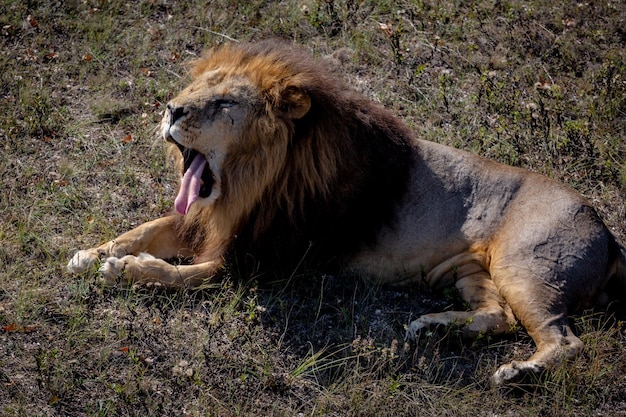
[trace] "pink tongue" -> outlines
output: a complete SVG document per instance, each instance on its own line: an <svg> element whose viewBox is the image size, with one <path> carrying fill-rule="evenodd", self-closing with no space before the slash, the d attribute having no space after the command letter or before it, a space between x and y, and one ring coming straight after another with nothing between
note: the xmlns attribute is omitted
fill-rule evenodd
<svg viewBox="0 0 626 417"><path fill-rule="evenodd" d="M179 192L174 203L177 212L184 215L188 212L190 206L198 199L201 186L201 177L207 161L199 152L193 160L191 164L184 174Z"/></svg>

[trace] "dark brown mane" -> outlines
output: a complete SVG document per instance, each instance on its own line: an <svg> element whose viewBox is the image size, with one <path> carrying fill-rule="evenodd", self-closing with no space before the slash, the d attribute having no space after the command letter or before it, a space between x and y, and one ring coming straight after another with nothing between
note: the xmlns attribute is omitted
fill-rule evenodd
<svg viewBox="0 0 626 417"><path fill-rule="evenodd" d="M255 257L285 260L298 260L313 243L313 253L326 260L337 259L349 254L365 242L371 243L382 225L393 221L392 209L406 191L410 168L414 161L410 148L411 134L406 127L383 108L348 88L319 64L297 49L269 42L243 47L244 53L257 57L264 56L287 72L311 98L311 109L303 118L293 121L285 119L290 135L286 160L275 187L270 187L252 213L235 242L236 252L251 252Z"/></svg>

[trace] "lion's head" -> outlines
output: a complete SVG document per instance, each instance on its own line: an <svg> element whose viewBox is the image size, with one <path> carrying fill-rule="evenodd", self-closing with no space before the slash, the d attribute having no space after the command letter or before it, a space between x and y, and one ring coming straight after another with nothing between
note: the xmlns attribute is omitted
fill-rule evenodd
<svg viewBox="0 0 626 417"><path fill-rule="evenodd" d="M176 210L184 215L197 199L200 205L208 205L215 202L221 197L225 199L244 199L258 197L249 195L255 190L261 192L275 179L280 167L275 164L284 160L288 145L287 141L293 121L303 117L310 109L310 99L302 89L303 80L284 66L268 66L269 56L251 56L242 50L225 47L212 51L204 58L195 63L192 70L193 82L167 105L167 110L162 122L163 137L181 150L179 160L183 174L182 186L176 201ZM238 184L234 182L236 175L244 175L246 184ZM245 190L236 190L238 185L244 185ZM234 195L238 191L242 191L244 195ZM261 80L259 73L266 75ZM254 186L248 183L255 180Z"/></svg>
<svg viewBox="0 0 626 417"><path fill-rule="evenodd" d="M347 240L357 242L374 233L377 226L389 216L391 206L404 189L411 159L410 152L404 151L411 134L383 109L347 89L323 68L297 49L272 42L243 45L230 44L212 50L192 65L193 81L168 104L162 124L162 134L176 154L178 168L183 175L175 206L177 211L190 217L209 216L213 219L194 223L194 229L200 224L220 224L224 234L246 236L248 247L251 241L258 241L270 228L275 241L278 229L284 230L284 241L318 241L330 229L335 237L344 229Z"/></svg>

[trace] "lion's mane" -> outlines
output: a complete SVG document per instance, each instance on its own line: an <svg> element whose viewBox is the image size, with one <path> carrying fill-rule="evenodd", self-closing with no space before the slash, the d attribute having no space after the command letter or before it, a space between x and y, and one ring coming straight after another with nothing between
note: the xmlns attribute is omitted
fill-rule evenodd
<svg viewBox="0 0 626 417"><path fill-rule="evenodd" d="M296 260L306 253L318 255L316 261L340 260L335 256L348 255L364 242L372 242L380 227L393 221L393 208L405 193L411 166L414 162L410 144L411 133L382 107L353 92L323 67L295 48L274 41L235 47L227 45L209 51L207 55L194 63L191 72L195 78L207 71L228 68L228 76L248 76L261 91L265 101L262 112L253 116L239 146L231 150L224 165L223 197L212 210L206 210L202 218L188 219L182 233L195 237L195 247L206 246L205 251L212 252L205 240L212 232L205 225L219 226L219 222L236 223L231 252L253 254L255 259ZM310 110L301 118L292 120L284 116L284 108L290 104L285 96L306 94L311 100ZM198 261L211 256L198 256Z"/></svg>

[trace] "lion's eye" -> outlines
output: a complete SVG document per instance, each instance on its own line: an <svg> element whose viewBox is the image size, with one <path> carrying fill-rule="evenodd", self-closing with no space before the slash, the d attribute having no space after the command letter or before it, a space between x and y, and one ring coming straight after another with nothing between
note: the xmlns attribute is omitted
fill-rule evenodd
<svg viewBox="0 0 626 417"><path fill-rule="evenodd" d="M214 107L216 110L227 109L232 107L238 104L234 101L225 99L214 100Z"/></svg>

